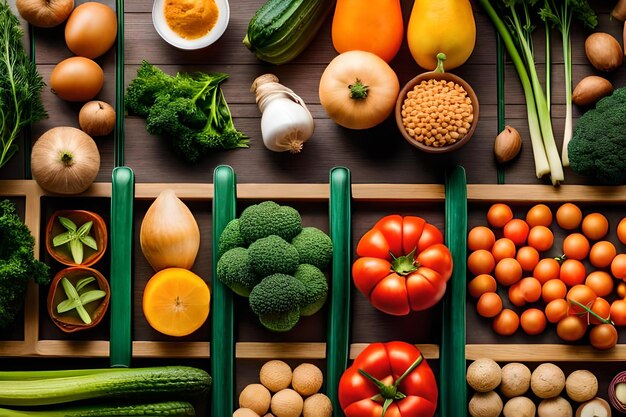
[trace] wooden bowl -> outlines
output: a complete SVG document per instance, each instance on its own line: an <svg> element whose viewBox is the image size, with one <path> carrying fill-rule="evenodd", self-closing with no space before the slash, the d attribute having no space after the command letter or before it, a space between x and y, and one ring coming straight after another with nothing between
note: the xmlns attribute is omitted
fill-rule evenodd
<svg viewBox="0 0 626 417"><path fill-rule="evenodd" d="M463 79L451 73L431 71L423 73L417 76L405 84L399 94L395 108L395 119L400 132L407 142L413 146L423 151L430 153L446 153L460 148L469 142L476 128L479 116L479 104L477 96L471 86ZM422 143L410 136L403 124L402 117L402 106L409 92L418 84L428 79L451 81L463 87L467 93L471 101L473 109L473 119L470 128L464 137L454 143L440 147L429 146Z"/></svg>
<svg viewBox="0 0 626 417"><path fill-rule="evenodd" d="M54 259L63 264L69 266L91 266L100 260L106 251L108 236L106 224L101 216L93 212L82 210L60 210L53 213L47 222L46 233L46 248L48 252ZM91 220L93 223L90 234L96 241L98 249L97 252L83 244L84 253L83 262L79 265L75 263L67 244L56 247L53 246L53 237L67 230L58 222L58 217L65 217L73 221L79 227L86 222Z"/></svg>
<svg viewBox="0 0 626 417"><path fill-rule="evenodd" d="M98 271L94 269L86 267L79 266L77 267L68 267L58 272L51 283L47 299L47 307L48 313L55 325L65 332L69 333L89 329L94 327L99 324L108 309L111 293L109 284L105 277ZM89 276L96 278L96 281L86 286L87 289L100 289L106 293L105 297L87 304L84 306L93 321L89 325L82 321L75 309L65 313L59 314L56 306L67 298L61 282L62 278L65 277L75 286L78 281Z"/></svg>

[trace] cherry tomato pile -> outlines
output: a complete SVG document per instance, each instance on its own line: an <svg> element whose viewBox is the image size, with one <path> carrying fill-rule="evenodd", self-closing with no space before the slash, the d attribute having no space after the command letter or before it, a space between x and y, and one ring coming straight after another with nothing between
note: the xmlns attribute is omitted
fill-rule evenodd
<svg viewBox="0 0 626 417"><path fill-rule="evenodd" d="M556 332L562 340L570 342L582 339L590 328L589 339L592 346L599 349L611 349L617 342L618 334L615 326L626 326L626 254L620 253L614 244L608 240L609 222L603 214L596 212L584 214L577 205L570 203L561 204L555 213L545 204L537 204L529 209L524 219L516 218L510 206L497 202L489 208L487 214L487 226L475 226L469 232L467 242L469 253L466 264L471 277L468 286L468 293L477 300L476 306L479 316L492 319L492 328L499 335L508 336L514 334L520 326L526 334L535 335L542 333L549 322L556 325ZM626 246L626 217L619 222L616 230L619 241ZM508 301L513 307L508 309L497 291L499 286L508 288ZM568 233L562 241L556 242L552 228L556 225ZM546 253L556 246L561 256L551 257ZM620 282L615 286L616 278Z"/></svg>

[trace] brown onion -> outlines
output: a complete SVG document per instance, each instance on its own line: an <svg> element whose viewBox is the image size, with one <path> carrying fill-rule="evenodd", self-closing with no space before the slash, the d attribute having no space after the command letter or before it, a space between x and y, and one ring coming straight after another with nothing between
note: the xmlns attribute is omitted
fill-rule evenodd
<svg viewBox="0 0 626 417"><path fill-rule="evenodd" d="M90 136L104 136L110 134L115 127L116 115L114 108L106 102L100 101L89 101L82 107L79 113L79 124L81 129Z"/></svg>
<svg viewBox="0 0 626 417"><path fill-rule="evenodd" d="M91 137L81 130L71 127L55 127L44 133L34 144L31 156L31 168L33 177L41 187L48 191L61 194L77 194L86 190L94 181L99 171L100 165L100 155L96 144Z"/></svg>
<svg viewBox="0 0 626 417"><path fill-rule="evenodd" d="M74 0L15 0L16 7L20 15L29 23L34 26L45 28L49 28L57 26L64 22L68 18L74 7Z"/></svg>
<svg viewBox="0 0 626 417"><path fill-rule="evenodd" d="M589 36L585 42L585 50L587 57L592 65L598 70L608 72L613 71L622 65L624 52L619 43L613 36L607 33L597 32Z"/></svg>

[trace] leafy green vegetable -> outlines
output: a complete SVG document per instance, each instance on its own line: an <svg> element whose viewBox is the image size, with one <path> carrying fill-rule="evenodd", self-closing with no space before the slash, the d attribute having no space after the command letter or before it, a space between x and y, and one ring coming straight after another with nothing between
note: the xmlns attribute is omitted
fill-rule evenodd
<svg viewBox="0 0 626 417"><path fill-rule="evenodd" d="M622 87L615 90L613 94L598 101L596 108L588 111L579 118L576 124L573 135L568 147L571 169L579 175L590 177L601 183L610 184L626 184L626 161L623 156L626 145L626 87Z"/></svg>
<svg viewBox="0 0 626 417"><path fill-rule="evenodd" d="M78 281L76 287L64 276L61 281L62 286L67 298L57 305L57 312L60 314L76 309L79 316L85 324L90 324L92 321L91 317L83 305L85 305L98 300L106 296L106 292L99 290L82 291L86 286L96 280L94 277L86 277Z"/></svg>
<svg viewBox="0 0 626 417"><path fill-rule="evenodd" d="M0 169L18 150L18 146L15 141L22 129L28 125L44 119L47 115L41 99L41 93L44 83L33 62L31 62L22 44L23 31L17 18L13 13L6 0L0 0L0 142Z"/></svg>
<svg viewBox="0 0 626 417"><path fill-rule="evenodd" d="M137 77L129 84L125 97L125 103L127 110L146 119L146 127L149 133L166 138L175 153L188 162L195 162L201 157L216 149L248 148L248 138L235 127L230 110L219 85L229 76L223 73L197 73L193 74L179 73L174 76L169 75L144 60L137 72Z"/></svg>
<svg viewBox="0 0 626 417"><path fill-rule="evenodd" d="M258 315L263 325L273 331L288 331L298 322L300 315L300 309L303 304L306 293L306 289L303 283L292 276L278 273L266 277L257 285L253 289L250 294L249 300L251 308L254 313Z"/></svg>
<svg viewBox="0 0 626 417"><path fill-rule="evenodd" d="M15 213L15 207L9 200L0 201L0 328L8 327L14 320L16 315L23 305L27 284L31 280L43 285L49 283L49 269L47 265L34 259L34 239L29 229Z"/></svg>
<svg viewBox="0 0 626 417"><path fill-rule="evenodd" d="M264 202L247 207L242 213L239 220L241 236L246 243L250 244L260 238L266 237L270 235L276 235L281 237L287 241L291 241L302 229L302 220L300 214L293 208L289 206L282 206L272 201L262 201Z"/></svg>
<svg viewBox="0 0 626 417"><path fill-rule="evenodd" d="M540 17L547 23L558 29L562 36L562 46L564 62L566 105L565 127L564 131L562 155L562 162L564 166L569 166L568 149L568 144L571 139L573 129L572 94L572 72L571 41L570 37L572 20L575 17L583 23L585 27L592 29L596 27L598 23L598 19L596 14L586 0L544 0L544 3L539 13ZM549 98L549 88L550 82L548 78L546 81L546 88ZM546 50L550 50L549 38L547 38Z"/></svg>
<svg viewBox="0 0 626 417"><path fill-rule="evenodd" d="M82 263L84 253L83 244L94 250L98 251L96 239L89 235L93 222L89 221L78 227L70 219L60 216L59 217L59 221L61 224L67 231L53 237L53 246L56 247L66 244L69 246L70 252L75 263L80 265Z"/></svg>

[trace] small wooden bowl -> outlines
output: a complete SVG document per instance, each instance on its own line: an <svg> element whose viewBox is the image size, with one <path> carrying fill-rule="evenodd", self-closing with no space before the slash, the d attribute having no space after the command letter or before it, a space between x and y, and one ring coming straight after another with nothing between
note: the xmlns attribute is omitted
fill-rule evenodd
<svg viewBox="0 0 626 417"><path fill-rule="evenodd" d="M100 260L106 251L108 236L106 224L102 217L93 212L82 210L60 210L53 213L47 222L46 233L46 248L48 252L54 259L63 264L69 266L91 266ZM71 220L79 227L83 224L89 221L93 222L90 234L96 241L98 249L97 252L83 244L84 253L83 262L79 265L75 263L67 244L56 247L53 246L53 238L57 235L67 230L58 222L58 217L65 217Z"/></svg>
<svg viewBox="0 0 626 417"><path fill-rule="evenodd" d="M65 332L68 333L89 329L95 327L103 318L108 308L110 299L110 287L108 282L104 276L98 271L94 269L86 267L68 267L58 272L51 283L47 300L47 307L48 313L55 325ZM95 282L88 285L87 289L99 289L105 292L106 296L101 299L85 305L86 310L92 319L91 324L85 324L74 309L66 313L59 314L56 309L59 304L67 298L61 282L62 278L65 277L75 286L78 281L89 276L96 278Z"/></svg>
<svg viewBox="0 0 626 417"><path fill-rule="evenodd" d="M479 104L477 96L471 86L463 79L451 73L431 71L423 73L415 77L404 85L398 96L395 108L395 116L396 122L401 134L409 144L425 152L432 153L446 153L460 148L466 144L470 139L475 131L479 116ZM402 117L402 106L409 92L418 84L429 79L442 80L451 81L463 87L467 93L472 103L473 111L473 119L470 128L465 136L453 144L437 147L430 146L423 144L410 136L403 124Z"/></svg>

